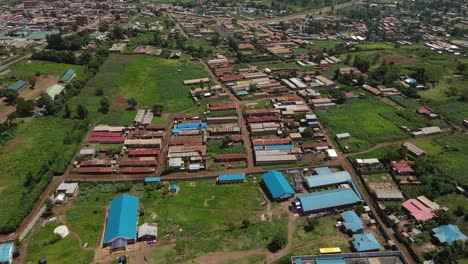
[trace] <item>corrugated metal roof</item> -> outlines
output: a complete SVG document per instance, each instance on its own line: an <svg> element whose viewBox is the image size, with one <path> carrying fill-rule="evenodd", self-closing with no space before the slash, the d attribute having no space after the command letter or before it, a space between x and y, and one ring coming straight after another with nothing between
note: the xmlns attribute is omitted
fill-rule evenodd
<svg viewBox="0 0 468 264"><path fill-rule="evenodd" d="M57 84L56 84L47 88L45 92L47 94L53 99L55 99L56 96L62 93L65 88L64 86Z"/></svg>
<svg viewBox="0 0 468 264"><path fill-rule="evenodd" d="M114 240L118 238L123 238L127 240L136 239L137 216L138 212L138 197L125 194L123 194L111 201L106 227L104 239L104 243L110 243Z"/></svg>
<svg viewBox="0 0 468 264"><path fill-rule="evenodd" d="M295 193L291 186L281 172L272 170L264 174L263 173L262 179L264 183L268 189L273 199L283 199L288 198L294 196Z"/></svg>
<svg viewBox="0 0 468 264"><path fill-rule="evenodd" d="M25 84L26 86L26 82L22 80L18 80L18 81L9 86L8 89L11 90L17 91L23 87Z"/></svg>
<svg viewBox="0 0 468 264"><path fill-rule="evenodd" d="M226 181L241 181L245 180L245 174L243 173L239 173L235 174L223 174L219 175L218 180L219 182Z"/></svg>
<svg viewBox="0 0 468 264"><path fill-rule="evenodd" d="M316 264L346 264L346 263L343 258L316 258L315 261Z"/></svg>
<svg viewBox="0 0 468 264"><path fill-rule="evenodd" d="M144 180L145 183L150 183L159 182L161 181L160 177L146 177Z"/></svg>
<svg viewBox="0 0 468 264"><path fill-rule="evenodd" d="M373 234L374 233L364 233L362 234L354 234L352 243L356 251L360 252L367 251L379 250L380 249L380 245Z"/></svg>
<svg viewBox="0 0 468 264"><path fill-rule="evenodd" d="M462 233L458 227L458 226L449 224L451 225L442 225L438 227L432 229L432 232L434 232L434 236L442 243L446 243L450 245L452 245L455 240L459 240L464 241L468 239L468 237Z"/></svg>
<svg viewBox="0 0 468 264"><path fill-rule="evenodd" d="M65 71L60 78L60 81L69 81L73 76L74 74L75 76L75 71L73 69L69 69Z"/></svg>
<svg viewBox="0 0 468 264"><path fill-rule="evenodd" d="M340 189L328 190L306 194L300 195L299 194L298 199L301 203L304 212L322 210L341 206L355 204L362 201L358 196L352 189L348 188L342 188Z"/></svg>
<svg viewBox="0 0 468 264"><path fill-rule="evenodd" d="M310 176L305 177L305 179L306 183L309 188L315 188L323 186L332 185L347 182L351 180L351 178L350 174L346 171L340 171L338 172L334 172L327 174L316 175Z"/></svg>
<svg viewBox="0 0 468 264"><path fill-rule="evenodd" d="M341 213L341 217L343 220L344 221L343 224L345 226L346 230L350 231L354 233L358 232L359 230L363 230L364 228L363 222L362 221L357 214L353 211L348 211Z"/></svg>
<svg viewBox="0 0 468 264"><path fill-rule="evenodd" d="M9 262L11 259L11 255L14 244L13 242L6 242L8 243L4 243L0 244L0 262L2 263L4 262L9 263Z"/></svg>

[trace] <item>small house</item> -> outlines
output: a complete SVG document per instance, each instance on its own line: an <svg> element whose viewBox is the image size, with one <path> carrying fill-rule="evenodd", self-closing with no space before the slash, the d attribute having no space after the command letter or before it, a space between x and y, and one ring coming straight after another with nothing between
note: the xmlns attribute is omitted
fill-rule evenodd
<svg viewBox="0 0 468 264"><path fill-rule="evenodd" d="M171 186L170 184L169 191L173 193L177 193L180 189L180 187L178 185L174 184L172 184Z"/></svg>
<svg viewBox="0 0 468 264"><path fill-rule="evenodd" d="M217 181L218 184L239 183L245 182L246 178L244 173L238 173L236 174L222 174L218 176Z"/></svg>
<svg viewBox="0 0 468 264"><path fill-rule="evenodd" d="M137 237L139 241L149 241L156 240L157 236L157 224L149 223L144 223L138 227L138 237Z"/></svg>

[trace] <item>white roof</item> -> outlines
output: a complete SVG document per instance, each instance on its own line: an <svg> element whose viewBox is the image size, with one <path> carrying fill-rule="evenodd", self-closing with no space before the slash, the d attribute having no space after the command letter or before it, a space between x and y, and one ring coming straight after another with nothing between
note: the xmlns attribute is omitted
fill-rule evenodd
<svg viewBox="0 0 468 264"><path fill-rule="evenodd" d="M95 151L96 153L96 148L94 147L85 147L80 150L79 155L94 155Z"/></svg>
<svg viewBox="0 0 468 264"><path fill-rule="evenodd" d="M153 236L157 237L157 226L156 224L152 224L144 223L138 227L138 238L140 238L146 235Z"/></svg>
<svg viewBox="0 0 468 264"><path fill-rule="evenodd" d="M350 133L346 132L347 133L342 133L336 134L337 139L338 138L342 138L349 137L351 136Z"/></svg>
<svg viewBox="0 0 468 264"><path fill-rule="evenodd" d="M65 238L69 234L69 230L68 230L67 226L63 225L56 227L53 232L53 233L61 236L61 238Z"/></svg>
<svg viewBox="0 0 468 264"><path fill-rule="evenodd" d="M78 187L78 183L77 182L69 183L62 182L57 189L57 191L65 191L65 193L74 193Z"/></svg>
<svg viewBox="0 0 468 264"><path fill-rule="evenodd" d="M326 150L325 150L328 156L331 157L338 157L338 155L335 149L328 149Z"/></svg>
<svg viewBox="0 0 468 264"><path fill-rule="evenodd" d="M172 167L178 167L182 166L182 158L170 158L169 161L169 166Z"/></svg>

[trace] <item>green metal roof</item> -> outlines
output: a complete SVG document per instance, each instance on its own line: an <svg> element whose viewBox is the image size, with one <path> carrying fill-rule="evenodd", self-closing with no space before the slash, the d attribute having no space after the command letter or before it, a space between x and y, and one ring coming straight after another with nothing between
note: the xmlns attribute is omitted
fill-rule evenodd
<svg viewBox="0 0 468 264"><path fill-rule="evenodd" d="M56 84L47 88L45 92L47 94L53 99L55 99L56 96L62 93L65 88L65 87L61 85Z"/></svg>
<svg viewBox="0 0 468 264"><path fill-rule="evenodd" d="M69 69L63 73L60 79L60 81L68 81L72 78L75 73L76 72L72 69Z"/></svg>
<svg viewBox="0 0 468 264"><path fill-rule="evenodd" d="M26 82L22 80L18 80L18 81L8 87L9 90L12 90L17 91L23 87L25 84L26 86Z"/></svg>

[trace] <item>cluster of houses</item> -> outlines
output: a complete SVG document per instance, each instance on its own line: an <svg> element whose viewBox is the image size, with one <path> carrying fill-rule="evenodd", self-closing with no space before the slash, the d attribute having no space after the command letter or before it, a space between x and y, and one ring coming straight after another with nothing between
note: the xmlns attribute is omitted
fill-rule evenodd
<svg viewBox="0 0 468 264"><path fill-rule="evenodd" d="M153 117L153 113L149 110L139 109L136 114L133 125L129 126L120 126L98 125L94 127L87 140L87 146L81 149L74 164L79 174L111 174L115 173L126 174L140 174L151 173L155 171L163 140L165 133L165 126L151 124ZM109 157L108 153L110 149L117 149L113 156Z"/></svg>
<svg viewBox="0 0 468 264"><path fill-rule="evenodd" d="M174 118L174 125L171 131L171 137L169 141L168 153L165 161L166 165L167 171L185 171L194 172L205 169L205 165L207 153L206 148L206 141L205 134L207 127L207 123L201 120L199 114L185 114L183 115L176 115Z"/></svg>

